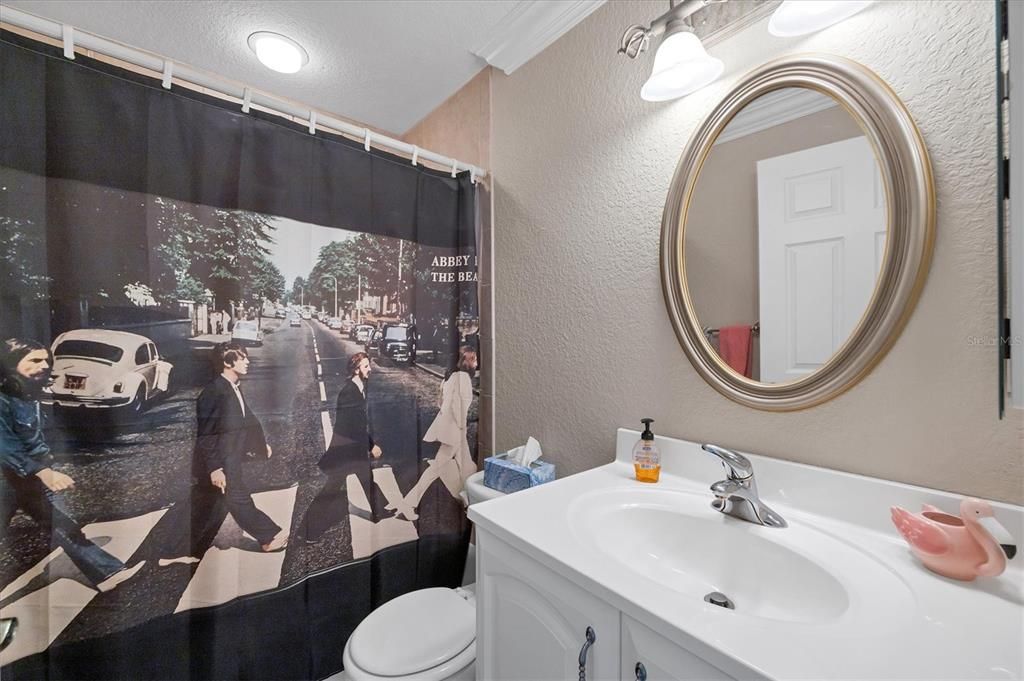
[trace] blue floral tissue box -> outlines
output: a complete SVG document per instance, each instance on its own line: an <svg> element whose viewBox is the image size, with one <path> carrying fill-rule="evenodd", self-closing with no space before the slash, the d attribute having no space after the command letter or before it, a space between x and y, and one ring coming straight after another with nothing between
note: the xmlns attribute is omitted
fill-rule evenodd
<svg viewBox="0 0 1024 681"><path fill-rule="evenodd" d="M538 459L531 464L529 468L507 461L507 452L485 458L484 484L488 487L506 493L510 493L549 482L555 479L555 465Z"/></svg>

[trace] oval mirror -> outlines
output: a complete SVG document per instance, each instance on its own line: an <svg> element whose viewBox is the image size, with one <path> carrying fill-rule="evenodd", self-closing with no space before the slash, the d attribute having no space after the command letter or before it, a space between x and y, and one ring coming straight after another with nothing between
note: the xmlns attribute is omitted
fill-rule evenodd
<svg viewBox="0 0 1024 681"><path fill-rule="evenodd" d="M680 160L665 208L662 235L662 272L667 306L681 344L700 374L724 395L749 406L775 410L799 409L817 404L849 388L876 364L901 330L926 276L933 241L934 196L927 152L909 113L885 84L863 66L831 55L776 60L746 77L717 106L695 134Z"/></svg>

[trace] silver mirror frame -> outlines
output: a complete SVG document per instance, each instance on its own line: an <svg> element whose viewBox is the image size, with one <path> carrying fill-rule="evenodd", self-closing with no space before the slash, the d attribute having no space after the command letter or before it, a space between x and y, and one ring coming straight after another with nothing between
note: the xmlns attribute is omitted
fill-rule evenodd
<svg viewBox="0 0 1024 681"><path fill-rule="evenodd" d="M683 349L702 378L723 395L739 403L762 410L787 411L809 408L839 395L864 378L885 355L905 325L923 288L932 256L935 227L935 194L929 157L924 142L909 112L889 86L865 66L838 56L813 54L783 57L763 65L744 77L719 103L692 136L679 161L666 200L661 231L661 271L663 291L670 320ZM887 240L879 278L868 306L849 338L820 369L799 380L777 384L760 383L735 372L722 360L707 339L697 318L684 271L686 218L701 169L719 135L737 113L753 100L773 90L792 87L811 88L835 99L859 123L878 158L886 200Z"/></svg>

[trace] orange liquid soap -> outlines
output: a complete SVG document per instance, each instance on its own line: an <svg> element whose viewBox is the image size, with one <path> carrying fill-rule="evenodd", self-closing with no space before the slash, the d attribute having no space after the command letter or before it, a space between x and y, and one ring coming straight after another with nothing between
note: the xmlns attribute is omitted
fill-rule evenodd
<svg viewBox="0 0 1024 681"><path fill-rule="evenodd" d="M654 433L649 429L653 419L645 418L641 420L645 427L640 439L633 448L632 454L636 478L638 481L652 483L658 482L660 475L660 453L654 441Z"/></svg>

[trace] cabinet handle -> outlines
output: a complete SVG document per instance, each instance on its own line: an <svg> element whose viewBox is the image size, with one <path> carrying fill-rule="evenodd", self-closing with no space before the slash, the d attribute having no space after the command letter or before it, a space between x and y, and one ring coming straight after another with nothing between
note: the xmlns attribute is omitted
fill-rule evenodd
<svg viewBox="0 0 1024 681"><path fill-rule="evenodd" d="M596 640L596 635L592 627L588 626L585 633L586 641L582 647L579 656L579 681L586 681L586 669L587 655L589 650Z"/></svg>
<svg viewBox="0 0 1024 681"><path fill-rule="evenodd" d="M647 681L647 674L646 670L644 666L641 662L637 662L635 668L635 677L636 681Z"/></svg>

